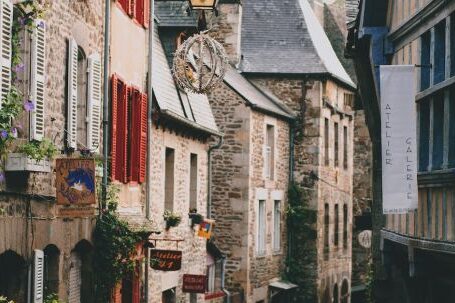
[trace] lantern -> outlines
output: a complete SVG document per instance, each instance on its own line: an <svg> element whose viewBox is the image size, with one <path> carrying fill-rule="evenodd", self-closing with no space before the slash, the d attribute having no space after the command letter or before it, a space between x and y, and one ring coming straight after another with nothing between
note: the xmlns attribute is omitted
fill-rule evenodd
<svg viewBox="0 0 455 303"><path fill-rule="evenodd" d="M217 4L217 0L188 0L188 1L190 5L191 9L196 10L215 10L216 4Z"/></svg>

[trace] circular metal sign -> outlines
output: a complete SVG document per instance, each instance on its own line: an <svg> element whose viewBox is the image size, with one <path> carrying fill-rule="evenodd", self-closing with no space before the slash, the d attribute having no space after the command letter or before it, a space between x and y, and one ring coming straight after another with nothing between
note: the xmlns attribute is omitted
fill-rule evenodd
<svg viewBox="0 0 455 303"><path fill-rule="evenodd" d="M372 231L370 230L365 230L360 233L359 232L358 238L359 244L363 247L368 249L371 248Z"/></svg>

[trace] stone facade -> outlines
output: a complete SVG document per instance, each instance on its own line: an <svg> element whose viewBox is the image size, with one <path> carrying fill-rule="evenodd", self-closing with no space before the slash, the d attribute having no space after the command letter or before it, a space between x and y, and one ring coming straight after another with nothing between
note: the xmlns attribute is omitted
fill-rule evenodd
<svg viewBox="0 0 455 303"><path fill-rule="evenodd" d="M27 302L27 265L32 261L34 249L44 250L46 262L52 262L53 266L45 276L45 295L51 292L56 292L61 300L66 301L69 293L69 276L72 265L71 257L74 252L85 254L90 252L93 226L95 222L94 217L78 218L60 218L57 213L62 206L56 205L54 162L51 160L51 173L20 172L6 172L6 181L0 193L0 233L2 237L0 244L0 259L8 255L16 255L24 264L19 273L11 272L10 280L13 290L16 277L20 276L16 290L6 294L17 303ZM59 150L65 150L66 142L66 123L67 91L66 87L68 66L67 67L68 39L74 38L88 56L94 53L103 54L103 25L104 1L93 1L44 1L45 9L46 47L44 113L44 137L52 141ZM19 142L26 142L28 138L28 115L23 114L18 120L23 124L23 131L19 132ZM29 67L28 52L26 48L29 40L25 39L21 49L26 71ZM29 94L28 81L14 83L25 94ZM18 79L25 78L18 72ZM68 154L62 154L57 157L64 157Z"/></svg>
<svg viewBox="0 0 455 303"><path fill-rule="evenodd" d="M289 167L289 122L280 118L254 110L247 106L244 99L231 88L224 84L215 89L208 95L217 124L224 135L224 142L221 148L213 153L212 217L218 222L214 241L227 256L226 273L226 286L235 298L243 297L244 302L269 301L269 283L280 279L283 271L287 247L285 215ZM274 127L275 149L274 178L269 179L264 178L264 149L267 125ZM265 201L265 246L263 252L258 253L258 201ZM274 201L281 201L280 221L280 249L274 248Z"/></svg>

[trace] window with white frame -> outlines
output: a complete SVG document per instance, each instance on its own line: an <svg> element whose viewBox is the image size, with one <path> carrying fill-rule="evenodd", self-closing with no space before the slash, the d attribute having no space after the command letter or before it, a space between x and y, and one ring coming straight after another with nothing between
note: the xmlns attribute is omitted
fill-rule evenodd
<svg viewBox="0 0 455 303"><path fill-rule="evenodd" d="M281 247L281 201L275 199L274 204L274 222L273 227L274 225L273 242L273 247L274 251L280 251Z"/></svg>
<svg viewBox="0 0 455 303"><path fill-rule="evenodd" d="M266 239L266 201L264 200L259 200L258 204L257 215L257 224L256 245L256 251L258 255L264 255L265 253Z"/></svg>
<svg viewBox="0 0 455 303"><path fill-rule="evenodd" d="M198 179L198 158L197 154L191 154L190 157L190 210L198 209L197 208L197 199Z"/></svg>
<svg viewBox="0 0 455 303"><path fill-rule="evenodd" d="M274 163L275 157L274 153L275 147L275 127L272 125L267 125L266 128L266 134L264 150L264 175L266 179L273 180L274 178Z"/></svg>

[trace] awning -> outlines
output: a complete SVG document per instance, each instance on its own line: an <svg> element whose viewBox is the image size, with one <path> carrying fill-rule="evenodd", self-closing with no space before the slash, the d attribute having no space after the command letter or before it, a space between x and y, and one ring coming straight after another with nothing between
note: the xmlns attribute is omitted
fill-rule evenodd
<svg viewBox="0 0 455 303"><path fill-rule="evenodd" d="M298 287L298 285L296 285L287 281L276 281L269 284L269 287L271 287L283 290L288 290L293 289Z"/></svg>

